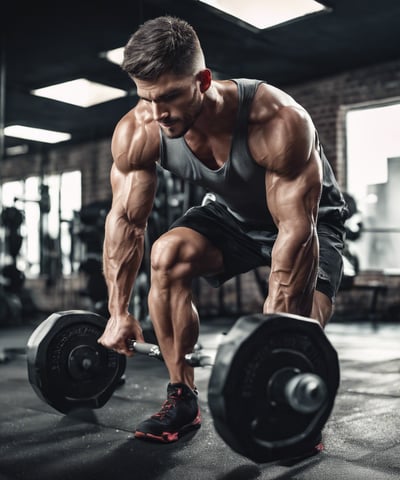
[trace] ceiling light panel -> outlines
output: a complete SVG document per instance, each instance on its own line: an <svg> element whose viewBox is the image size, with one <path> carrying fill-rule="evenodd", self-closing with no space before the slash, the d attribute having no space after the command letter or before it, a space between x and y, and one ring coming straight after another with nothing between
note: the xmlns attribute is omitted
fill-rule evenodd
<svg viewBox="0 0 400 480"><path fill-rule="evenodd" d="M304 16L305 15L318 12L323 10L327 10L323 5L313 0L213 0L200 0L200 1L237 18L259 29L264 29L284 23Z"/></svg>
<svg viewBox="0 0 400 480"><path fill-rule="evenodd" d="M48 98L86 108L118 98L128 95L127 92L124 90L93 82L83 78L78 79L46 87L34 90L31 93L38 96Z"/></svg>
<svg viewBox="0 0 400 480"><path fill-rule="evenodd" d="M120 66L122 64L124 52L124 47L120 47L115 49L107 51L100 55L104 57L109 61Z"/></svg>
<svg viewBox="0 0 400 480"><path fill-rule="evenodd" d="M4 135L7 136L24 139L53 144L68 140L72 137L69 133L34 128L18 125L12 125L5 127L4 131Z"/></svg>

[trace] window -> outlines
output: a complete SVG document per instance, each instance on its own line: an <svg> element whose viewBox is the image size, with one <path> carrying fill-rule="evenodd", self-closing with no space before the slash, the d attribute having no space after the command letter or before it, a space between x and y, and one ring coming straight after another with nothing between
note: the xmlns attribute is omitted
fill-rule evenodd
<svg viewBox="0 0 400 480"><path fill-rule="evenodd" d="M1 188L1 199L2 209L9 207L15 207L23 212L24 220L20 229L23 241L17 261L17 268L23 271L27 277L35 277L42 273L48 273L49 261L53 266L58 265L63 274L69 274L77 269L73 254L73 231L72 226L75 213L81 209L81 171L76 171L62 173L58 175L46 175L42 178L35 176L29 177L23 180L4 183ZM3 244L0 261L2 265L10 263ZM2 238L4 243L4 227L2 227Z"/></svg>
<svg viewBox="0 0 400 480"><path fill-rule="evenodd" d="M360 270L382 270L388 273L400 271L400 190L398 186L400 182L400 102L395 104L365 108L352 109L347 112L346 119L347 165L347 191L355 199L363 225L361 236L352 245L353 252L357 254L360 264Z"/></svg>

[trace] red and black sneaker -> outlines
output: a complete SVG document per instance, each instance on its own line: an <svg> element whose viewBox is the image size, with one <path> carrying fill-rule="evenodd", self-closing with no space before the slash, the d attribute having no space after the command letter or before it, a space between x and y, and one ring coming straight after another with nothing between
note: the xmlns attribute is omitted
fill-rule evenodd
<svg viewBox="0 0 400 480"><path fill-rule="evenodd" d="M178 383L179 384L168 384L167 393L167 399L163 404L159 412L153 415L138 425L134 434L136 438L152 440L165 443L173 442L179 439L184 433L201 427L201 418L197 400L197 396L187 385Z"/></svg>

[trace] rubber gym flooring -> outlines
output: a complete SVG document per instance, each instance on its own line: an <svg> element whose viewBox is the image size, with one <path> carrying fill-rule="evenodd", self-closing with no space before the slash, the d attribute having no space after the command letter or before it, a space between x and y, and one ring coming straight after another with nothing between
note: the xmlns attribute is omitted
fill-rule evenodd
<svg viewBox="0 0 400 480"><path fill-rule="evenodd" d="M219 437L214 428L207 404L207 387L210 371L208 367L196 369L196 381L199 388L203 422L201 429L172 444L158 445L134 439L132 432L136 423L158 410L166 394L167 375L164 363L140 355L128 360L125 382L101 409L83 411L68 415L62 415L38 398L27 379L26 360L22 354L0 365L0 480L22 479L37 480L94 480L112 478L120 480L170 480L174 479L207 480L299 479L316 480L383 480L400 478L400 325L378 325L376 331L369 322L341 323L332 321L325 331L338 352L341 366L341 383L332 414L325 426L323 433L324 451L317 455L295 462L276 462L257 464L233 452ZM222 333L234 320L220 318L202 321L200 341L205 351L214 351ZM0 328L0 347L23 347L35 325Z"/></svg>

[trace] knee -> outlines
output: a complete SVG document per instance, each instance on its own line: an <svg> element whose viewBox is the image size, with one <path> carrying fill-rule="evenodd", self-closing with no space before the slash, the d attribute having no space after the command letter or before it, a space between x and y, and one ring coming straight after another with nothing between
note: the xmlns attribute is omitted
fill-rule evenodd
<svg viewBox="0 0 400 480"><path fill-rule="evenodd" d="M174 232L167 232L157 239L152 246L150 260L151 263L152 275L163 274L171 274L177 267L179 265L183 263L190 264L190 246L178 235Z"/></svg>

